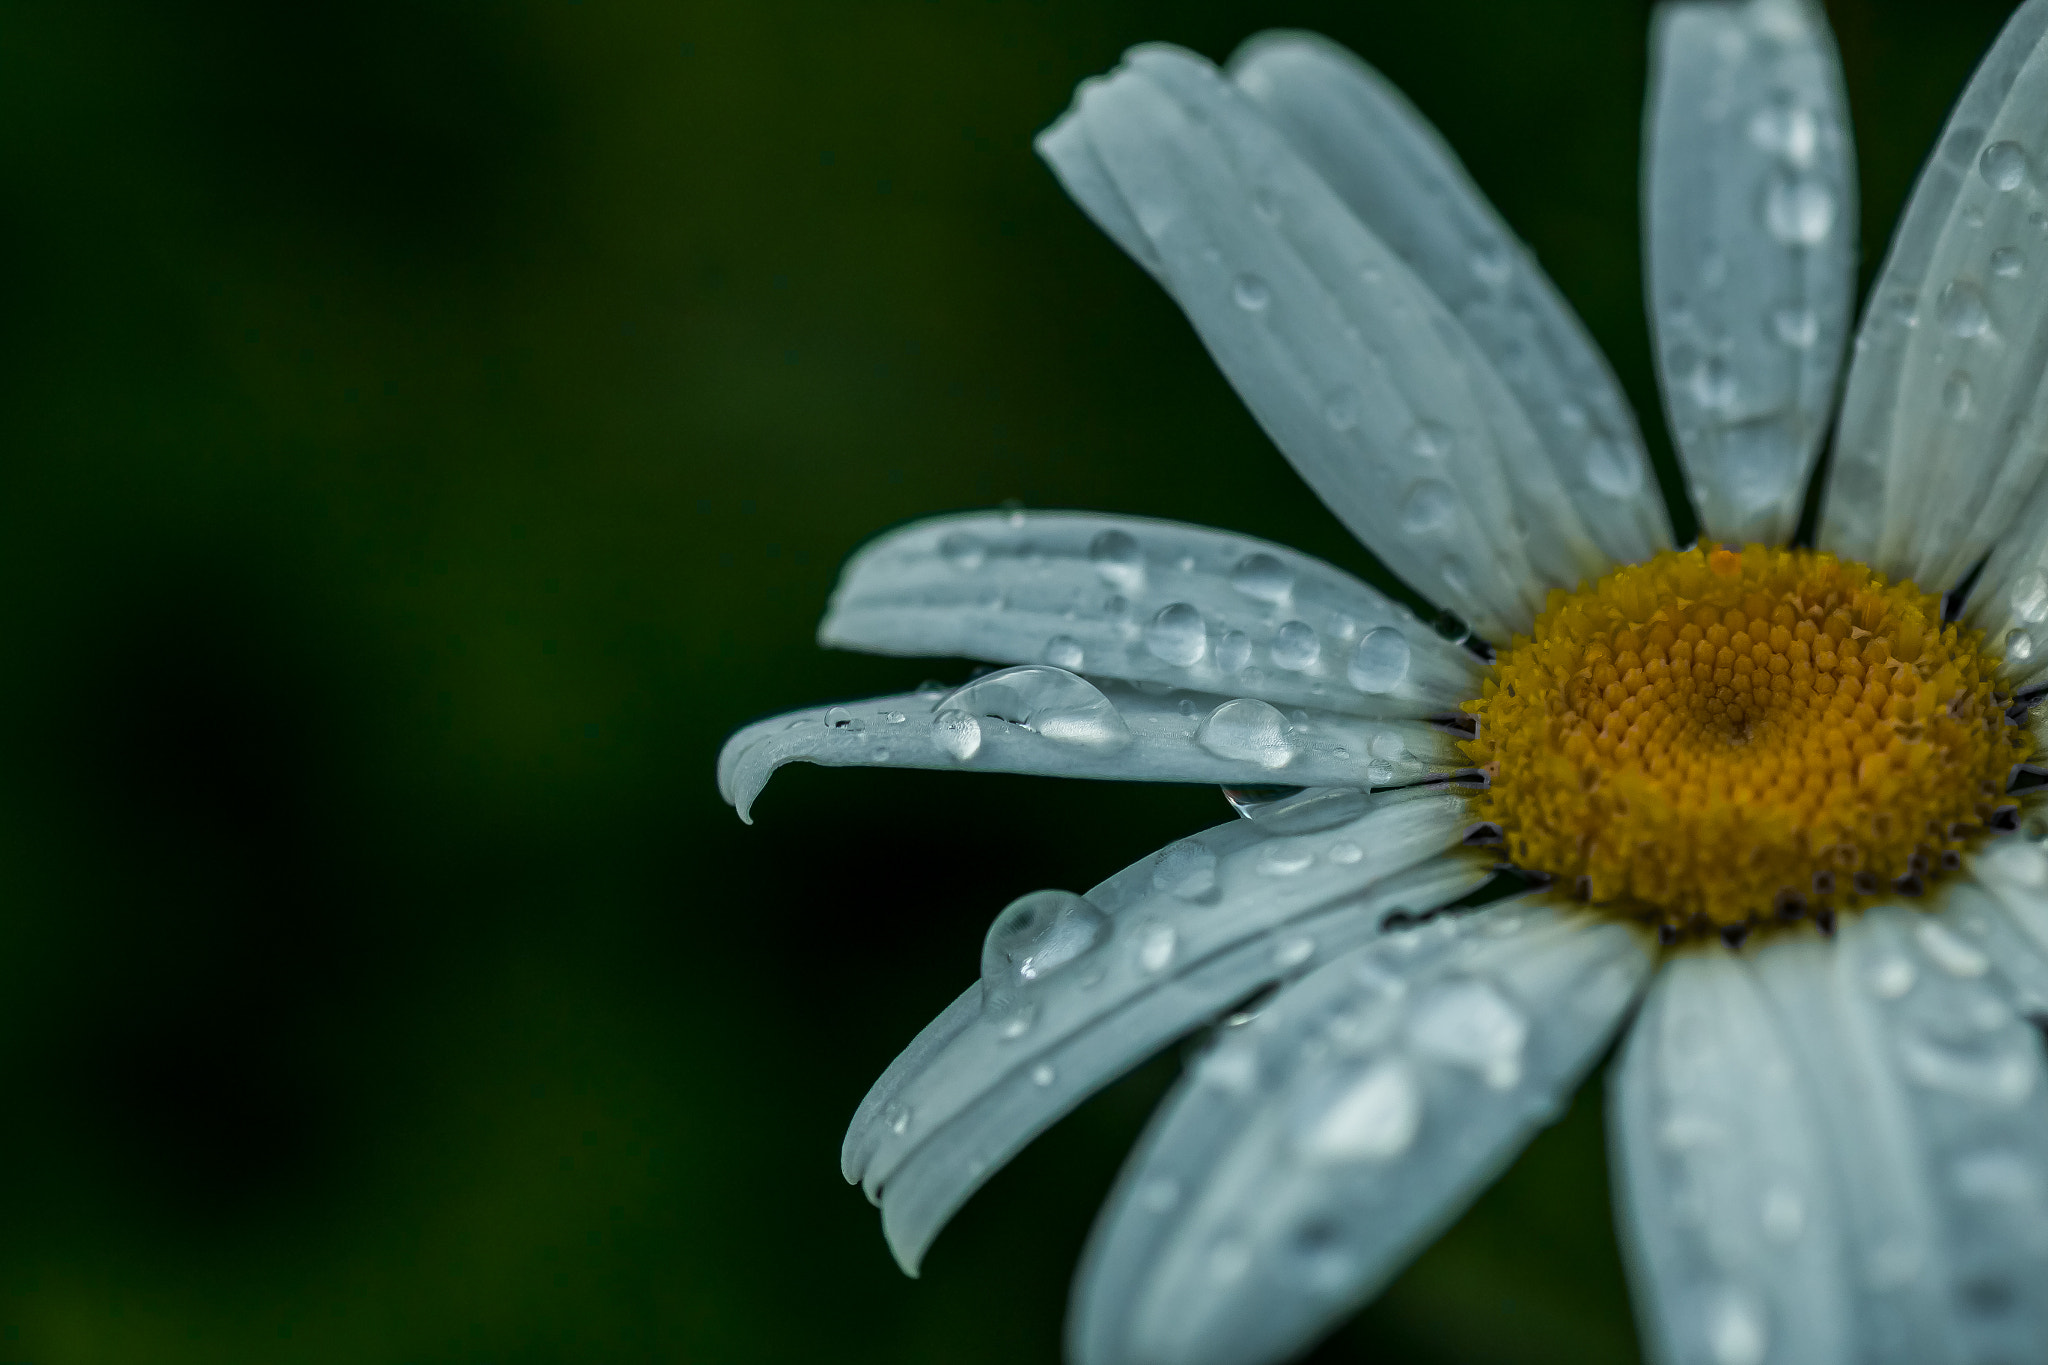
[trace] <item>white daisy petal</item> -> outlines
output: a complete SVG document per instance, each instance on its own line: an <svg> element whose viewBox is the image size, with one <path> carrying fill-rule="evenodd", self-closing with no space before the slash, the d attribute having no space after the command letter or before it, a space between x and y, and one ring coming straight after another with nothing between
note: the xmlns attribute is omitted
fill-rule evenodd
<svg viewBox="0 0 2048 1365"><path fill-rule="evenodd" d="M1069 1109L1166 1043L1267 985L1380 933L1381 921L1394 910L1423 913L1471 891L1488 876L1484 861L1464 854L1443 857L1469 819L1463 798L1434 792L1400 792L1377 798L1360 815L1358 799L1316 799L1206 831L1133 865L1082 897L1040 892L1008 908L991 929L980 982L951 1006L887 1072L858 1112L843 1147L842 1170L882 1205L885 1231L900 1262L911 1272L946 1220L996 1168Z"/></svg>
<svg viewBox="0 0 2048 1365"><path fill-rule="evenodd" d="M2003 964L1974 948L1948 918L1884 906L1844 921L1835 945L1809 939L1765 944L1749 962L1713 952L1674 963L1653 993L1616 1081L1615 1122L1626 1241L1653 1353L1667 1360L1742 1365L2040 1359L2048 1349L2048 1080L2038 1035L2010 1006L2016 985Z"/></svg>
<svg viewBox="0 0 2048 1365"><path fill-rule="evenodd" d="M1177 1088L1130 1161L1093 1235L1078 1277L1070 1320L1070 1351L1077 1365L1258 1365L1293 1355L1376 1291L1558 1112L1635 997L1649 964L1639 934L1616 924L1566 917L1536 902L1511 902L1466 916L1441 918L1379 939L1290 985L1245 1028L1227 1031Z"/></svg>
<svg viewBox="0 0 2048 1365"><path fill-rule="evenodd" d="M958 689L896 695L792 712L750 725L728 739L717 765L721 793L750 824L752 804L776 768L788 763L978 771L1115 780L1362 788L1410 783L1462 768L1453 734L1414 721L1374 721L1299 708L1284 713L1267 702L1171 690L1150 690L1108 679L1087 679L1048 665L1025 665L985 675Z"/></svg>
<svg viewBox="0 0 2048 1365"><path fill-rule="evenodd" d="M2048 478L2037 483L2010 526L1999 537L1965 602L1964 621L1984 631L1991 650L2002 655L2004 679L2015 685L2037 684L2048 671ZM2044 256L2048 256L2048 237L2044 237Z"/></svg>
<svg viewBox="0 0 2048 1365"><path fill-rule="evenodd" d="M893 531L862 548L847 564L819 634L824 644L890 654L971 657L1006 663L1044 662L1085 673L1368 716L1417 717L1450 710L1478 691L1479 666L1471 653L1441 637L1406 608L1333 566L1281 546L1248 537L1165 521L1094 514L1014 512L942 516Z"/></svg>
<svg viewBox="0 0 2048 1365"><path fill-rule="evenodd" d="M2048 108L2048 2L2031 0L2016 12L1966 88L1908 203L1866 310L1846 388L1820 527L1820 546L1938 591L1954 585L2004 533L2048 459L2048 402L2040 337L2048 327L2048 134L2043 133L2043 111Z"/></svg>
<svg viewBox="0 0 2048 1365"><path fill-rule="evenodd" d="M1569 500L1520 406L1462 325L1393 253L1364 227L1243 95L1203 59L1157 44L1132 50L1116 74L1081 86L1074 108L1038 141L1041 152L1086 209L1111 228L1135 221L1149 243L1158 274L1268 433L1322 498L1399 576L1465 618L1483 637L1502 641L1531 623L1549 586L1569 587L1609 565ZM1104 204L1098 170L1115 189L1115 204Z"/></svg>
<svg viewBox="0 0 2048 1365"><path fill-rule="evenodd" d="M1838 59L1824 16L1810 0L1749 0L1745 4L1689 3L1660 7L1654 25L1645 178L1647 276L1661 387L1705 540L1783 544L1794 531L1831 408L1849 321L1857 242L1857 199L1848 115Z"/></svg>
<svg viewBox="0 0 2048 1365"><path fill-rule="evenodd" d="M1617 563L1639 562L1672 543L1666 510L1631 411L1607 363L1569 306L1471 179L1448 144L1391 83L1343 47L1311 33L1271 32L1249 39L1227 64L1232 80L1256 102L1293 149L1454 314L1515 396L1599 548Z"/></svg>

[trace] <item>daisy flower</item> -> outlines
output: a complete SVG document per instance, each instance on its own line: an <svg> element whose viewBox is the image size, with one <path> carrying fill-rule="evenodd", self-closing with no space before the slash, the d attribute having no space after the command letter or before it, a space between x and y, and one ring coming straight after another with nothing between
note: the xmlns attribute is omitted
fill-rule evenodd
<svg viewBox="0 0 2048 1365"><path fill-rule="evenodd" d="M1180 841L1082 894L1042 890L1003 908L987 933L978 979L907 1046L857 1111L842 1152L907 1271L988 1174L1080 1101L1180 1035L1214 1029L1132 1156L1094 1231L1074 1288L1069 1344L1078 1365L1247 1365L1290 1357L1371 1296L1549 1121L1618 1036L1608 1109L1618 1224L1649 1356L1676 1365L2048 1360L2048 1075L2036 1022L2048 1014L2048 821L2033 815L2035 700L2048 656L2048 0L2023 4L1973 76L1920 179L1865 310L1842 389L1857 231L1853 157L1837 54L1810 0L1670 4L1655 17L1644 192L1650 316L1666 412L1703 536L1680 549L1629 409L1582 326L1423 118L1358 58L1308 34L1257 36L1220 71L1186 50L1152 44L1081 90L1037 146L1079 205L1172 295L1277 447L1388 569L1463 625L1446 631L1327 563L1228 532L1124 517L1019 511L944 517L888 533L850 561L820 631L823 643L896 655L968 656L1007 666L967 682L773 718L731 738L718 777L743 818L776 765L797 761L1224 784L1243 817ZM1791 544L1831 422L1813 547Z"/></svg>

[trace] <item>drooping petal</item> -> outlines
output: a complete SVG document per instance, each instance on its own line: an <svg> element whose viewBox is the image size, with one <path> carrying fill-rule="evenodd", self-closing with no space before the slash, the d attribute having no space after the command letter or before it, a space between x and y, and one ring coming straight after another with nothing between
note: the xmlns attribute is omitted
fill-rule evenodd
<svg viewBox="0 0 2048 1365"><path fill-rule="evenodd" d="M1333 566L1284 547L1244 536L1163 521L1093 513L971 513L925 520L878 537L848 561L819 634L825 645L902 655L963 656L1003 663L1046 663L1089 674L1364 715L1416 717L1449 710L1477 693L1479 667L1471 653L1444 639L1403 606Z"/></svg>
<svg viewBox="0 0 2048 1365"><path fill-rule="evenodd" d="M1705 540L1783 544L1794 531L1832 405L1850 315L1857 245L1857 194L1848 113L1838 58L1824 15L1812 0L1749 0L1745 3L1685 3L1661 6L1654 25L1645 176L1647 277L1660 383Z"/></svg>
<svg viewBox="0 0 2048 1365"><path fill-rule="evenodd" d="M1362 788L1408 783L1462 768L1452 734L1415 721L1377 721L1297 708L1286 714L1264 701L1169 690L1150 691L1109 679L1086 679L1049 665L1025 665L985 675L957 689L901 694L788 713L747 726L727 740L717 764L720 792L750 824L751 805L776 768L788 763L998 772L1115 780Z"/></svg>
<svg viewBox="0 0 2048 1365"><path fill-rule="evenodd" d="M1616 563L1639 562L1671 544L1665 505L1628 404L1604 359L1576 315L1469 176L1449 145L1391 83L1349 51L1315 34L1271 31L1245 42L1227 64L1231 77L1257 104L1294 150L1457 318L1517 400L1598 547Z"/></svg>
<svg viewBox="0 0 2048 1365"><path fill-rule="evenodd" d="M1206 831L1127 868L1081 898L1044 892L1011 906L991 929L980 982L953 1004L886 1073L857 1115L843 1147L843 1170L883 1206L884 1230L900 1262L912 1272L946 1220L996 1168L1073 1106L1169 1041L1268 985L1379 933L1382 920L1395 909L1421 914L1471 891L1488 876L1484 861L1463 853L1444 857L1470 819L1463 798L1438 792L1406 790L1370 798L1334 794ZM1040 939L1062 944L1050 967L1021 968Z"/></svg>
<svg viewBox="0 0 2048 1365"><path fill-rule="evenodd" d="M2011 1006L2011 978L1986 955L1964 945L1944 919L1892 906L1844 921L1836 944L1808 938L1767 943L1748 960L1714 952L1677 961L1658 982L1617 1077L1614 1117L1625 1244L1653 1356L1674 1361L1743 1361L1755 1365L1853 1365L2042 1358L2048 1342L2048 1088L2039 1037Z"/></svg>
<svg viewBox="0 0 2048 1365"><path fill-rule="evenodd" d="M2048 242L2041 231L2048 184L2048 2L2031 0L2017 11L1971 78L1908 202L1867 308L1849 375L1820 524L1820 546L1939 591L1953 586L2005 532L2048 459L2048 349Z"/></svg>
<svg viewBox="0 0 2048 1365"><path fill-rule="evenodd" d="M1609 566L1560 484L1525 413L1462 325L1400 259L1363 226L1244 96L1200 57L1156 44L1133 49L1115 74L1082 85L1072 110L1038 139L1038 148L1082 206L1115 235L1137 225L1150 249L1134 254L1159 276L1269 435L1329 506L1395 571L1419 591L1463 616L1481 635L1500 642L1532 622L1548 587L1569 587Z"/></svg>
<svg viewBox="0 0 2048 1365"><path fill-rule="evenodd" d="M1427 1239L1449 1222L1539 1128L1554 1119L1634 998L1649 962L1636 931L1568 916L1536 903L1511 902L1468 915L1442 917L1374 941L1289 986L1245 1027L1229 1030L1175 1091L1132 1158L1092 1236L1076 1285L1069 1340L1076 1365L1259 1365L1288 1358L1373 1294Z"/></svg>

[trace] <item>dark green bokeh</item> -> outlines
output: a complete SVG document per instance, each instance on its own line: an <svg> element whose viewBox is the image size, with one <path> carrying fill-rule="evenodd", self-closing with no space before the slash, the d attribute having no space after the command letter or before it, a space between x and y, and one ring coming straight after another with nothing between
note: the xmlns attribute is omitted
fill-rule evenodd
<svg viewBox="0 0 2048 1365"><path fill-rule="evenodd" d="M1586 317L1654 431L1633 207L1647 9L1625 0L1278 4L976 0L698 5L78 0L0 8L0 419L5 456L5 914L0 921L0 1362L1053 1361L1070 1268L1096 1202L1176 1062L1163 1057L1059 1126L976 1199L911 1283L889 1263L873 1212L835 1171L842 1123L892 1052L971 975L987 918L1025 889L1088 884L1223 811L1213 791L790 769L744 829L715 798L711 761L725 732L765 712L963 671L818 652L810 635L839 561L867 535L915 515L1002 501L1142 513L1236 528L1376 572L1259 434L1167 300L1064 200L1028 140L1131 41L1169 37L1217 58L1261 27L1316 27L1359 49L1415 97ZM1596 1085L1457 1228L1317 1360L1627 1362L1635 1346L1609 1229ZM1846 0L1831 7L1848 65L1873 259L1950 101L2010 6L2000 0Z"/></svg>

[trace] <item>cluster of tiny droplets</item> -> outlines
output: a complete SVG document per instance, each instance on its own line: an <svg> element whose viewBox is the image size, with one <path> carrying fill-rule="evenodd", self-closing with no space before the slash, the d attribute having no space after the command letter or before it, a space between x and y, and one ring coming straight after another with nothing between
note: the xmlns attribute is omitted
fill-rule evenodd
<svg viewBox="0 0 2048 1365"><path fill-rule="evenodd" d="M1518 867L1551 875L1560 889L1657 926L1665 940L1712 931L1736 939L1752 925L1816 916L1822 925L1878 896L1917 895L1977 840L2015 818L2004 796L2012 767L2027 757L2033 741L1994 680L1999 660L1983 650L1981 633L1942 623L1939 598L1827 554L1753 547L1665 552L1572 594L1553 592L1531 638L1518 637L1498 657L1479 699L1465 704L1479 724L1464 752L1491 780L1475 802Z"/></svg>

